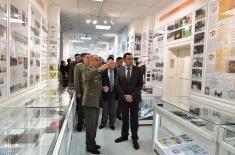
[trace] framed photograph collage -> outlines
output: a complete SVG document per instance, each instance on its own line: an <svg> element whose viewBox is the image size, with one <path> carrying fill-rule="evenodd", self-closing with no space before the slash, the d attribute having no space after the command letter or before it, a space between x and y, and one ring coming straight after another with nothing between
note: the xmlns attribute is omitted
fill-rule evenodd
<svg viewBox="0 0 235 155"><path fill-rule="evenodd" d="M155 33L153 37L153 39L154 51L153 51L150 59L151 61L152 71L151 82L152 82L156 84L161 85L163 84L163 74L164 60L165 40L166 42L165 37L166 33L165 26L158 28Z"/></svg>
<svg viewBox="0 0 235 155"><path fill-rule="evenodd" d="M50 67L53 66L58 66L58 62L59 42L59 28L58 26L53 24L49 24L48 39L48 55L49 60L47 61L51 62L48 64L48 68L49 72L48 75L48 79L53 80L57 79L58 75L58 71L57 67Z"/></svg>
<svg viewBox="0 0 235 155"><path fill-rule="evenodd" d="M42 46L41 48L42 43L41 38L41 31L42 27L41 18L42 18L40 13L36 7L32 4L31 7L31 23L30 28L31 32L30 43L30 85L34 85L40 82L40 67L41 63L40 61Z"/></svg>
<svg viewBox="0 0 235 155"><path fill-rule="evenodd" d="M41 54L41 81L44 81L48 79L48 59L47 61L48 55L47 51L48 35L48 20L47 22L46 18L42 18L42 45L41 49L42 47Z"/></svg>
<svg viewBox="0 0 235 155"><path fill-rule="evenodd" d="M223 1L216 0L210 2L208 6L209 11L208 20L208 26L207 49L206 58L205 89L204 91L205 95L208 95L219 98L234 102L235 100L235 30L234 32L235 27L234 22L235 24L235 18L234 14L230 14L229 11L235 8L235 1Z"/></svg>
<svg viewBox="0 0 235 155"><path fill-rule="evenodd" d="M203 71L204 66L204 62L205 44L206 31L207 13L207 7L205 6L201 8L196 10L195 12L195 16L194 35L193 53L192 64L192 79L191 88L193 92L201 92L203 91L202 87L203 83L203 79L204 75L203 76L204 69Z"/></svg>
<svg viewBox="0 0 235 155"><path fill-rule="evenodd" d="M27 87L28 85L28 7L24 4L28 4L27 0L20 1L16 0L11 0L10 7L10 16L11 20L19 21L17 22L10 22L10 28L11 26L10 33L10 63L10 93L13 93Z"/></svg>
<svg viewBox="0 0 235 155"><path fill-rule="evenodd" d="M192 14L188 14L190 15L187 15L172 22L168 24L167 29L167 40L168 42L173 41L184 38L186 38L192 35Z"/></svg>
<svg viewBox="0 0 235 155"><path fill-rule="evenodd" d="M1 18L0 19L0 98L5 97L6 97L7 93L7 22ZM0 0L0 16L3 17L7 12L7 1L5 0Z"/></svg>
<svg viewBox="0 0 235 155"><path fill-rule="evenodd" d="M134 57L141 57L141 46L142 34L140 33L135 33L134 46Z"/></svg>

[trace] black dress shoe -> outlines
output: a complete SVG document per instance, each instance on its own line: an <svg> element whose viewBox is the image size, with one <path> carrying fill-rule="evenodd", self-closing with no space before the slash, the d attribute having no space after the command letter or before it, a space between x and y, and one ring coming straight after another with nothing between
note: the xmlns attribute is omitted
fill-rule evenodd
<svg viewBox="0 0 235 155"><path fill-rule="evenodd" d="M115 130L115 126L114 125L110 125L110 129Z"/></svg>
<svg viewBox="0 0 235 155"><path fill-rule="evenodd" d="M99 129L101 129L105 127L105 125L101 124L99 127Z"/></svg>
<svg viewBox="0 0 235 155"><path fill-rule="evenodd" d="M95 150L91 149L87 149L87 152L89 152L93 154L100 154L100 151L96 149Z"/></svg>
<svg viewBox="0 0 235 155"><path fill-rule="evenodd" d="M95 147L96 149L100 149L102 147L100 145L96 145Z"/></svg>
<svg viewBox="0 0 235 155"><path fill-rule="evenodd" d="M115 143L119 143L125 141L129 140L128 139L127 137L120 137L116 139L115 142Z"/></svg>
<svg viewBox="0 0 235 155"><path fill-rule="evenodd" d="M133 145L134 149L138 150L139 148L139 143L137 141L133 141Z"/></svg>
<svg viewBox="0 0 235 155"><path fill-rule="evenodd" d="M81 126L77 126L77 131L80 132L82 131L82 127Z"/></svg>

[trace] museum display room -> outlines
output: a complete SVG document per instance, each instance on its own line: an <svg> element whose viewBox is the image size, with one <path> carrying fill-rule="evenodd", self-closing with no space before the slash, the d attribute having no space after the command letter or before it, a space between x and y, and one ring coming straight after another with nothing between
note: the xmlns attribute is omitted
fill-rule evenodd
<svg viewBox="0 0 235 155"><path fill-rule="evenodd" d="M235 155L235 0L176 0L159 10L156 14L132 21L128 26L115 35L115 45L111 54L109 48L104 55L113 54L117 57L129 51L140 61L140 65L146 65L144 77L145 84L142 90L142 101L139 108L139 119L140 125L153 125L152 148L156 154L165 155ZM58 154L65 155L70 154L72 137L74 130L74 122L76 107L74 88L60 88L58 83L59 69L59 60L66 60L64 56L69 54L60 49L65 39L61 39L60 6L49 5L47 0L0 0L0 138L0 155L33 155Z"/></svg>

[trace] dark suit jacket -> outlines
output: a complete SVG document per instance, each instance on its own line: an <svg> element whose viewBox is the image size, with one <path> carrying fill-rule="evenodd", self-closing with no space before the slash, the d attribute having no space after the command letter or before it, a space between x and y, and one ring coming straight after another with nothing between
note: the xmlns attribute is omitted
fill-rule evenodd
<svg viewBox="0 0 235 155"><path fill-rule="evenodd" d="M102 84L103 88L104 86L108 86L110 89L110 83L108 74L108 70L103 71L101 74ZM110 92L111 94L110 90L107 92L103 92L102 90L102 98L105 102L106 101L110 99ZM114 69L114 83L117 75L117 71L118 70ZM119 99L118 98L116 94L115 82L114 84L114 88L113 92L115 93L115 99Z"/></svg>
<svg viewBox="0 0 235 155"><path fill-rule="evenodd" d="M118 92L120 99L125 100L123 96L126 95L132 95L135 102L140 102L141 100L141 91L143 84L143 76L142 72L140 68L136 66L134 66L132 67L131 78L129 82L128 82L126 77L125 68L126 67L122 67L118 68L117 73L117 77L115 83L116 88Z"/></svg>

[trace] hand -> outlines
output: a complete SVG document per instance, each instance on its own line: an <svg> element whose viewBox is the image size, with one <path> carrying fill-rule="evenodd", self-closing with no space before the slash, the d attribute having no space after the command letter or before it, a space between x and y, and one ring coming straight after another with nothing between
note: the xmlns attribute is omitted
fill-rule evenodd
<svg viewBox="0 0 235 155"><path fill-rule="evenodd" d="M108 65L106 64L104 64L97 69L101 71L102 71L108 68Z"/></svg>
<svg viewBox="0 0 235 155"><path fill-rule="evenodd" d="M77 96L76 94L77 98L81 99L79 98L81 98L81 94L77 94Z"/></svg>
<svg viewBox="0 0 235 155"><path fill-rule="evenodd" d="M109 87L108 86L104 86L103 89L103 91L107 93L109 91Z"/></svg>
<svg viewBox="0 0 235 155"><path fill-rule="evenodd" d="M126 101L130 103L133 102L133 97L130 95L124 95L124 97L126 100Z"/></svg>

